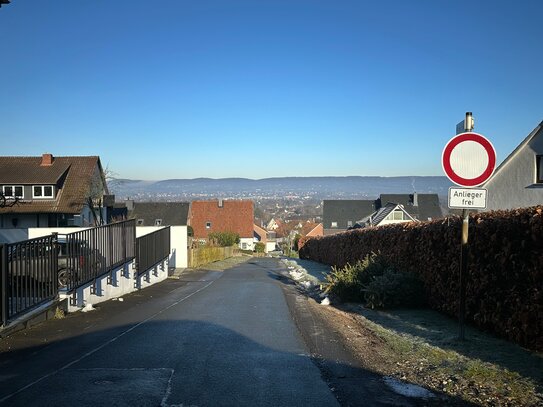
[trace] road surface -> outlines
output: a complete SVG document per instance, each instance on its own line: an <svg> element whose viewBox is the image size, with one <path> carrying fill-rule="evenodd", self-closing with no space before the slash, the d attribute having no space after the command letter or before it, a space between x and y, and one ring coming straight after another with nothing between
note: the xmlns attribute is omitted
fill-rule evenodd
<svg viewBox="0 0 543 407"><path fill-rule="evenodd" d="M97 306L97 311L70 315L63 319L50 321L2 340L0 346L0 405L21 406L260 406L321 406L352 405L413 405L378 389L375 383L369 387L364 400L359 394L377 378L343 363L341 355L325 344L333 342L303 308L303 298L281 276L282 265L275 259L253 259L225 272L194 271L183 275L182 280L169 280L125 297L122 301L111 301ZM346 387L337 384L337 377L352 379ZM320 352L320 360L313 359L315 349ZM300 307L294 316L290 310ZM298 326L306 326L302 335Z"/></svg>

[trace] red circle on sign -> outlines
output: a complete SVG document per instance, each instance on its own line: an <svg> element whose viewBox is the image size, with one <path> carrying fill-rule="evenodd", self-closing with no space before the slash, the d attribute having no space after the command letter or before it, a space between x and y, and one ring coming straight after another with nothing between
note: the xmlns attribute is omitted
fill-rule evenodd
<svg viewBox="0 0 543 407"><path fill-rule="evenodd" d="M494 170L496 161L496 153L491 143L482 135L475 133L462 133L450 140L445 147L442 157L442 164L445 172L449 179L460 186L471 187L477 186L483 183L490 178ZM456 146L465 141L472 141L478 143L484 148L488 156L488 164L483 173L475 178L471 179L464 178L455 173L451 166L450 160L452 152Z"/></svg>

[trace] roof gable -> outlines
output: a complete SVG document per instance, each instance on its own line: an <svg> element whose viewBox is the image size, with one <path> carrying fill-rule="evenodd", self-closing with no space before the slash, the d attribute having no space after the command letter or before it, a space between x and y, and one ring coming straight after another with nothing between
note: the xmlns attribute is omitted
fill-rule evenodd
<svg viewBox="0 0 543 407"><path fill-rule="evenodd" d="M107 185L103 179L101 163L98 156L83 156L81 157L54 157L51 165L41 166L42 157L0 157L0 184L41 185L56 185L58 190L55 200L25 200L18 205L4 208L0 208L0 213L55 213L80 214L85 204L97 175L101 184L100 189L107 193Z"/></svg>

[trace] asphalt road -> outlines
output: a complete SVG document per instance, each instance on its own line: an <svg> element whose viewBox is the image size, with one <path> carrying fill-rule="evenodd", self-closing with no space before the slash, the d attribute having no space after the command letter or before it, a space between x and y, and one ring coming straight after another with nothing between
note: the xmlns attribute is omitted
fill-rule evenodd
<svg viewBox="0 0 543 407"><path fill-rule="evenodd" d="M0 405L19 406L335 406L421 405L415 400L400 396L385 385L381 377L360 367L339 340L336 333L325 328L325 321L317 321L307 305L307 300L286 277L286 269L277 259L255 259L226 271L195 271L183 274L181 280L169 280L124 297L122 301L110 301L98 305L94 312L69 314L65 319L52 320L0 340Z"/></svg>

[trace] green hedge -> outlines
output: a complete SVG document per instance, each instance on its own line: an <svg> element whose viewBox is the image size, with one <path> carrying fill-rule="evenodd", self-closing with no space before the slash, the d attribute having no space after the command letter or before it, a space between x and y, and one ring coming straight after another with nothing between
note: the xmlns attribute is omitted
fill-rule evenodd
<svg viewBox="0 0 543 407"><path fill-rule="evenodd" d="M509 211L494 211L470 216L469 259L467 286L466 319L478 326L532 349L543 351L543 206ZM430 306L456 318L458 305L461 220L458 216L446 219L430 222L397 224L373 228L355 230L328 236L301 240L300 257L339 267L355 263L373 252L380 252L395 269L415 274L423 281Z"/></svg>

